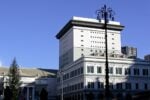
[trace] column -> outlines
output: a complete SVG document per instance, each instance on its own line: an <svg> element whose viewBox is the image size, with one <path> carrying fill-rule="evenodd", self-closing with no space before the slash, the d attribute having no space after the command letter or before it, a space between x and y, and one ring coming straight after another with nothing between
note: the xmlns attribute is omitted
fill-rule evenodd
<svg viewBox="0 0 150 100"><path fill-rule="evenodd" d="M35 87L32 87L32 100L36 100L34 99L35 97Z"/></svg>
<svg viewBox="0 0 150 100"><path fill-rule="evenodd" d="M29 87L25 87L27 88L27 100L29 100Z"/></svg>

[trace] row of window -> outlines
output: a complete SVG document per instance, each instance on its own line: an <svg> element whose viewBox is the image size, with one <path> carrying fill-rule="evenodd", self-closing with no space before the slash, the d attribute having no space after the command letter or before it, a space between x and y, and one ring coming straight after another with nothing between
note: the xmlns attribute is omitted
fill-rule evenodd
<svg viewBox="0 0 150 100"><path fill-rule="evenodd" d="M91 47L100 48L105 49L105 47L101 46L91 45Z"/></svg>
<svg viewBox="0 0 150 100"><path fill-rule="evenodd" d="M99 46L95 44L96 45L92 44L94 45L91 45L91 47L100 48L105 48L105 46ZM84 47L83 43L82 45L81 43L81 47ZM113 46L112 49L115 49ZM112 44L114 44L113 42Z"/></svg>
<svg viewBox="0 0 150 100"><path fill-rule="evenodd" d="M104 44L106 42L96 41L91 41L91 43L100 43Z"/></svg>
<svg viewBox="0 0 150 100"><path fill-rule="evenodd" d="M63 75L63 80L66 80L73 77L83 74L83 67L82 67L80 68L79 68L70 72L71 73L67 73Z"/></svg>
<svg viewBox="0 0 150 100"><path fill-rule="evenodd" d="M93 49L89 50L92 52L96 52L97 54L97 52L102 53L102 50L91 50Z"/></svg>
<svg viewBox="0 0 150 100"><path fill-rule="evenodd" d="M120 90L123 89L123 84L125 85L125 89L127 90L131 90L133 88L133 84L129 83L118 83L116 85L116 89ZM94 82L88 82L87 88L90 89L94 89L95 87ZM97 88L100 89L104 89L104 83L102 82L97 82ZM110 90L111 89L115 89L113 84L111 82L109 85ZM147 90L148 88L148 84L146 83L144 83L144 85L143 89ZM139 89L139 83L135 83L135 89Z"/></svg>
<svg viewBox="0 0 150 100"><path fill-rule="evenodd" d="M104 84L101 82L97 82L97 85L98 89L104 89ZM88 82L87 88L88 88L91 89L89 88L94 89L94 82Z"/></svg>
<svg viewBox="0 0 150 100"><path fill-rule="evenodd" d="M104 32L103 31L99 32L101 31L90 31L90 33L99 34L104 34ZM112 33L113 36L114 34L114 32L110 32ZM84 32L84 30L79 31L82 32Z"/></svg>
<svg viewBox="0 0 150 100"><path fill-rule="evenodd" d="M104 34L104 32L103 32L91 31L90 33L100 34Z"/></svg>
<svg viewBox="0 0 150 100"><path fill-rule="evenodd" d="M99 43L97 44L101 43L99 44L105 44L105 42L97 41L91 41L91 43ZM113 46L115 43L112 43ZM81 40L82 42L84 41L82 40Z"/></svg>
<svg viewBox="0 0 150 100"><path fill-rule="evenodd" d="M89 38L101 39L105 39L105 37L100 37L96 36L92 36ZM113 40L114 40L114 38L110 38Z"/></svg>
<svg viewBox="0 0 150 100"><path fill-rule="evenodd" d="M63 89L64 92L70 92L78 90L83 89L83 82L76 84L65 87Z"/></svg>
<svg viewBox="0 0 150 100"><path fill-rule="evenodd" d="M91 31L90 33L100 34L104 34L104 32L103 32ZM113 35L114 35L114 33L110 34ZM83 31L82 30L82 32L83 32Z"/></svg>
<svg viewBox="0 0 150 100"><path fill-rule="evenodd" d="M94 66L87 66L87 73L94 73ZM133 75L140 75L140 69L138 68L133 68ZM142 75L144 76L148 76L149 74L149 70L147 69L142 69ZM116 70L116 74L122 75L123 73L122 69L123 71L123 68L115 68ZM124 74L127 75L131 75L131 68L125 68L124 71L125 69ZM101 66L97 66L97 73L102 73L102 67ZM114 68L113 67L109 67L109 74L114 74L114 69L113 71Z"/></svg>
<svg viewBox="0 0 150 100"><path fill-rule="evenodd" d="M105 37L94 36L90 36L90 38L94 38L101 39L105 39Z"/></svg>

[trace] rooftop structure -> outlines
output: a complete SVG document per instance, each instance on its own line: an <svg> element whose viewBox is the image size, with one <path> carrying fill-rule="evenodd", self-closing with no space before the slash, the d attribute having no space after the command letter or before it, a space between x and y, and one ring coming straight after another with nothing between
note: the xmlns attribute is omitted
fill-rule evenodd
<svg viewBox="0 0 150 100"><path fill-rule="evenodd" d="M150 54L146 55L145 55L144 59L147 61L150 61Z"/></svg>
<svg viewBox="0 0 150 100"><path fill-rule="evenodd" d="M127 46L123 46L125 47L122 47L122 53L128 57L129 58L137 58L137 48Z"/></svg>

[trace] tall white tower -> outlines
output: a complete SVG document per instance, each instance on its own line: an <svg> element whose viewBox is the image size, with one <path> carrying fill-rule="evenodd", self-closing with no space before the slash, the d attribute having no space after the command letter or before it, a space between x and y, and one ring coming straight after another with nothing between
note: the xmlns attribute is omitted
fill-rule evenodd
<svg viewBox="0 0 150 100"><path fill-rule="evenodd" d="M57 39L59 39L59 65L60 67L64 67L65 65L69 64L78 59L82 56L87 56L95 54L103 54L105 51L105 39L104 26L104 22L102 19L100 23L99 20L95 19L78 17L73 17L60 31L56 36ZM121 31L123 30L124 26L123 26L118 22L113 21L109 21L107 26L108 42L108 53L119 54L121 54Z"/></svg>

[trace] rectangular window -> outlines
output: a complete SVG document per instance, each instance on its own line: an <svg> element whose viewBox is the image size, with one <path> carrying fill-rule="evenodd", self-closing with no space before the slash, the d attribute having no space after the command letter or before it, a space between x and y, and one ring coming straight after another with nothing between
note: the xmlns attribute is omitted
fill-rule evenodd
<svg viewBox="0 0 150 100"><path fill-rule="evenodd" d="M113 74L113 67L109 67L109 74Z"/></svg>
<svg viewBox="0 0 150 100"><path fill-rule="evenodd" d="M94 66L87 66L87 73L94 73Z"/></svg>
<svg viewBox="0 0 150 100"><path fill-rule="evenodd" d="M74 85L72 85L72 91L74 91Z"/></svg>
<svg viewBox="0 0 150 100"><path fill-rule="evenodd" d="M135 85L136 89L139 89L139 84L137 82Z"/></svg>
<svg viewBox="0 0 150 100"><path fill-rule="evenodd" d="M74 76L78 75L77 74L77 70L74 70Z"/></svg>
<svg viewBox="0 0 150 100"><path fill-rule="evenodd" d="M77 84L77 88L78 90L82 87L80 87L80 83Z"/></svg>
<svg viewBox="0 0 150 100"><path fill-rule="evenodd" d="M121 76L122 72L122 68L116 68L116 74L120 74Z"/></svg>
<svg viewBox="0 0 150 100"><path fill-rule="evenodd" d="M102 70L100 66L97 66L97 73L102 73Z"/></svg>
<svg viewBox="0 0 150 100"><path fill-rule="evenodd" d="M90 89L94 88L94 82L88 82L88 88Z"/></svg>
<svg viewBox="0 0 150 100"><path fill-rule="evenodd" d="M94 88L94 82L91 82L91 88Z"/></svg>
<svg viewBox="0 0 150 100"><path fill-rule="evenodd" d="M70 78L74 77L73 76L73 71L71 71L70 74Z"/></svg>
<svg viewBox="0 0 150 100"><path fill-rule="evenodd" d="M127 90L131 90L131 83L125 83L125 86Z"/></svg>
<svg viewBox="0 0 150 100"><path fill-rule="evenodd" d="M83 74L83 67L81 67L80 70L81 70L81 74Z"/></svg>
<svg viewBox="0 0 150 100"><path fill-rule="evenodd" d="M78 75L82 74L81 73L81 71L79 67L77 70Z"/></svg>
<svg viewBox="0 0 150 100"><path fill-rule="evenodd" d="M122 83L117 83L116 85L116 89L120 89L118 90L122 89Z"/></svg>
<svg viewBox="0 0 150 100"><path fill-rule="evenodd" d="M148 84L146 82L144 85L144 89L147 90L148 88Z"/></svg>
<svg viewBox="0 0 150 100"><path fill-rule="evenodd" d="M125 68L125 75L130 75L131 73L130 68Z"/></svg>
<svg viewBox="0 0 150 100"><path fill-rule="evenodd" d="M139 75L140 73L139 74L139 69L138 68L134 68L134 75Z"/></svg>
<svg viewBox="0 0 150 100"><path fill-rule="evenodd" d="M81 89L83 89L84 85L83 87L83 82L81 82L80 85L81 85Z"/></svg>
<svg viewBox="0 0 150 100"><path fill-rule="evenodd" d="M73 78L75 75L75 71L71 72L73 73Z"/></svg>
<svg viewBox="0 0 150 100"><path fill-rule="evenodd" d="M100 89L104 89L104 83L100 82L97 82L99 90Z"/></svg>
<svg viewBox="0 0 150 100"><path fill-rule="evenodd" d="M143 69L143 74L144 76L148 76L148 69Z"/></svg>
<svg viewBox="0 0 150 100"><path fill-rule="evenodd" d="M75 84L75 90L77 90L77 84Z"/></svg>
<svg viewBox="0 0 150 100"><path fill-rule="evenodd" d="M113 88L113 83L109 83L109 89L112 90Z"/></svg>
<svg viewBox="0 0 150 100"><path fill-rule="evenodd" d="M100 87L100 82L97 82L98 86L99 89Z"/></svg>
<svg viewBox="0 0 150 100"><path fill-rule="evenodd" d="M67 73L66 78L69 79L69 73Z"/></svg>

